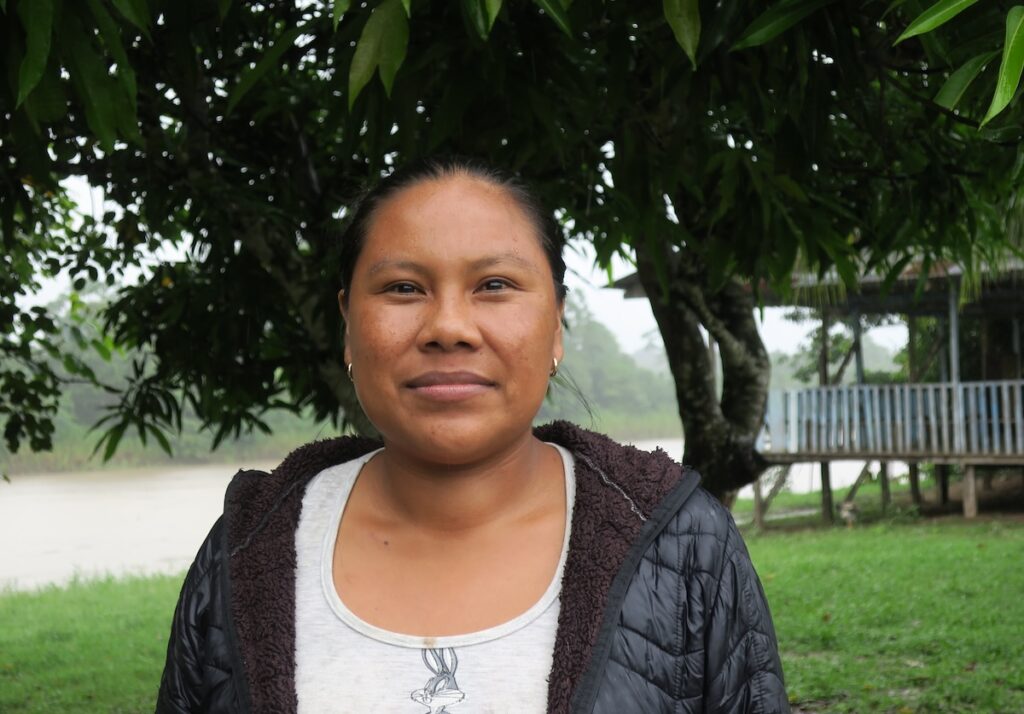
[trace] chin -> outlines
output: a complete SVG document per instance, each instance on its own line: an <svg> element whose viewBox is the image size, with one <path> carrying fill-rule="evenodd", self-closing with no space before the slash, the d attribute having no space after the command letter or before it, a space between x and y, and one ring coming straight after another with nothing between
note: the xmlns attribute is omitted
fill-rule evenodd
<svg viewBox="0 0 1024 714"><path fill-rule="evenodd" d="M523 427L506 424L495 424L481 425L481 418L474 418L470 424L438 424L415 430L381 430L387 447L398 449L420 460L452 466L459 466L481 461L499 454L508 449L525 436L532 433L532 422L527 422Z"/></svg>

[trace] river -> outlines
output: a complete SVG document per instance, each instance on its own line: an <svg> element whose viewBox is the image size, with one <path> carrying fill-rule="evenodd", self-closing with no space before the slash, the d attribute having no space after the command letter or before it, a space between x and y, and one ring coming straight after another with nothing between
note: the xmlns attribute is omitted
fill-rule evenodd
<svg viewBox="0 0 1024 714"><path fill-rule="evenodd" d="M112 575L180 572L187 568L206 533L221 511L224 489L239 465L188 466L43 474L12 475L10 483L0 483L0 588L27 589L66 582L76 577L85 578ZM818 490L817 465L795 466L789 482L793 491ZM857 462L834 463L832 481L835 488L852 483L863 464ZM646 449L660 447L676 460L682 458L682 439L637 441L636 446ZM272 468L271 463L252 463L247 468Z"/></svg>

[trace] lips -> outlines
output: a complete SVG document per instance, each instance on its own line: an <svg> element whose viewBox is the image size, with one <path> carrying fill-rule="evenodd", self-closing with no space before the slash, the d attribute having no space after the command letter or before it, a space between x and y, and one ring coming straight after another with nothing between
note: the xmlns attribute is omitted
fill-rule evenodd
<svg viewBox="0 0 1024 714"><path fill-rule="evenodd" d="M493 386L494 382L472 372L464 371L449 372L433 371L418 376L408 382L407 386L414 389L441 386L474 385L483 386Z"/></svg>
<svg viewBox="0 0 1024 714"><path fill-rule="evenodd" d="M460 401L486 392L495 386L494 382L476 373L465 371L445 372L433 371L422 374L407 382L406 386L419 396L436 401Z"/></svg>

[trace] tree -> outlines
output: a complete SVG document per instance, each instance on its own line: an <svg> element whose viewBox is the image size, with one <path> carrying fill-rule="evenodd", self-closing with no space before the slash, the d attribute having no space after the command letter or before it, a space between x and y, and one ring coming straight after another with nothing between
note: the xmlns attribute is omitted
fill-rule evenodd
<svg viewBox="0 0 1024 714"><path fill-rule="evenodd" d="M154 265L107 310L106 327L118 344L152 346L156 358L141 366L107 423L108 451L130 425L154 433L174 428L183 402L218 430L217 437L261 427L266 410L307 408L367 428L341 369L340 327L334 300L338 220L362 185L398 162L441 151L481 155L523 173L557 209L567 235L592 240L603 263L617 253L633 254L668 350L687 442L686 460L705 472L706 484L719 494L753 480L764 465L754 447L766 402L769 362L752 316L762 284L788 290L792 270L837 270L852 287L861 268L898 270L912 256L973 262L1003 248L1020 227L1021 107L1003 96L1018 85L1021 13L990 2L956 17L915 3L783 0L765 11L736 2L668 0L659 8L644 3L383 0L366 3L103 0L62 4L46 0L7 0L0 5L7 82L0 87L0 171L6 188L0 199L7 262L15 276L3 294L4 374L37 402L2 402L9 445L28 435L33 449L47 446L47 409L63 376L29 364L40 349L70 354L12 297L57 270L117 277L160 245L178 246L186 258ZM64 200L59 180L73 174L103 188L116 208L100 226L76 224L53 203ZM701 329L719 345L724 383L719 396ZM914 17L926 34L893 44ZM68 237L53 242L57 225Z"/></svg>

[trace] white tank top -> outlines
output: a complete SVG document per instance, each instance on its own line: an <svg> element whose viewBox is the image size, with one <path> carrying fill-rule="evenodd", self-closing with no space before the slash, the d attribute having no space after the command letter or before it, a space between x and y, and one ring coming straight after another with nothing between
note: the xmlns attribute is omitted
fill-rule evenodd
<svg viewBox="0 0 1024 714"><path fill-rule="evenodd" d="M388 631L361 620L346 607L336 592L332 570L336 538L343 510L360 469L376 452L325 470L312 479L305 493L296 538L296 686L299 714L333 712L396 714L527 714L547 710L547 680L551 667L558 616L560 587L568 546L575 487L573 458L568 451L554 444L563 458L567 509L564 542L557 570L545 593L529 610L511 620L486 630L451 636L427 638Z"/></svg>

